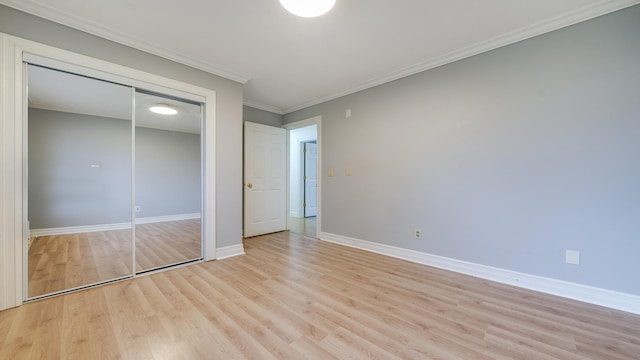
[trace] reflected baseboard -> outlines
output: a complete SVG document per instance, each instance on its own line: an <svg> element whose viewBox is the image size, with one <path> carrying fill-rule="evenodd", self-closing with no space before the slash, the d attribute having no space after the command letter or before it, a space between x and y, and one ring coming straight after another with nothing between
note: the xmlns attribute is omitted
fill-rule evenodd
<svg viewBox="0 0 640 360"><path fill-rule="evenodd" d="M200 213L191 213L187 214L181 214L161 216L149 217L142 217L136 218L136 224L143 224L163 222L174 221L194 219L200 219L201 215Z"/></svg>
<svg viewBox="0 0 640 360"><path fill-rule="evenodd" d="M95 232L129 229L132 227L130 222L125 223L117 223L107 224L89 225L66 227L35 229L31 229L29 232L30 237L60 235ZM181 214L150 217L142 217L136 219L136 224L145 224L163 222L196 219L200 218L200 213L190 213L188 214Z"/></svg>

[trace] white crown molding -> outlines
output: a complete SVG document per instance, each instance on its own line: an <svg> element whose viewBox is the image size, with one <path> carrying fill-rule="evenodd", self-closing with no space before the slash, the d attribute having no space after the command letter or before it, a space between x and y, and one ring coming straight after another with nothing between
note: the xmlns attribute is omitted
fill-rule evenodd
<svg viewBox="0 0 640 360"><path fill-rule="evenodd" d="M402 69L377 77L359 85L330 95L305 102L296 106L282 109L283 114L288 114L312 106L342 97L412 75L460 60L521 41L547 33L635 5L640 4L640 0L603 0L597 3L516 30L448 53Z"/></svg>
<svg viewBox="0 0 640 360"><path fill-rule="evenodd" d="M243 100L243 105L246 106L265 111L273 113L280 115L284 115L283 110L280 108L273 106L258 103L248 100L244 99L246 100Z"/></svg>
<svg viewBox="0 0 640 360"><path fill-rule="evenodd" d="M63 25L125 45L140 50L219 76L234 81L244 84L249 80L248 76L218 67L206 61L179 54L171 50L159 47L112 29L101 26L70 14L55 8L51 6L29 0L3 0L1 3L5 5L30 14L50 20Z"/></svg>
<svg viewBox="0 0 640 360"><path fill-rule="evenodd" d="M348 237L329 233L323 232L319 236L320 240L347 246L409 261L497 282L536 291L624 311L640 315L640 296L549 278L522 273L430 254Z"/></svg>
<svg viewBox="0 0 640 360"><path fill-rule="evenodd" d="M239 245L234 245L225 247L217 248L216 251L216 260L221 260L223 259L245 254L243 244L237 244Z"/></svg>

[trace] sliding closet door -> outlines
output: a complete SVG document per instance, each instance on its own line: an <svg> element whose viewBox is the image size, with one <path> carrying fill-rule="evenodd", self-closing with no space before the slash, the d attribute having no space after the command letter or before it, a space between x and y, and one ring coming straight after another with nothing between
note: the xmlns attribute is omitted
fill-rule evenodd
<svg viewBox="0 0 640 360"><path fill-rule="evenodd" d="M28 122L27 156L29 244L27 252L28 271L28 298L34 298L133 275L132 212L132 88L74 74L27 64L28 84Z"/></svg>
<svg viewBox="0 0 640 360"><path fill-rule="evenodd" d="M200 259L202 258L201 215L201 180L202 176L201 135L202 112L201 105L157 94L138 91L135 96L135 218L136 272L142 272Z"/></svg>

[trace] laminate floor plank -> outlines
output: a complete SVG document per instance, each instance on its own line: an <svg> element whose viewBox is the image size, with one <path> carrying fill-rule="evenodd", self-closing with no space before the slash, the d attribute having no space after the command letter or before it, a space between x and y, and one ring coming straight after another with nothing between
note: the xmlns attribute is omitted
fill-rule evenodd
<svg viewBox="0 0 640 360"><path fill-rule="evenodd" d="M347 359L557 359L578 360L591 359L640 360L640 316L493 282L321 241L291 231L244 239L246 255L176 268L81 291L36 301L0 312L0 359ZM58 285L119 271L121 265L107 266L97 254L104 251L117 253L118 245L106 243L93 248L79 240L65 244L37 239L31 247L29 273L42 276L37 285L48 290ZM146 261L182 253L159 249L148 255ZM98 267L79 265L80 256L86 252ZM116 241L116 234L103 234L101 238Z"/></svg>

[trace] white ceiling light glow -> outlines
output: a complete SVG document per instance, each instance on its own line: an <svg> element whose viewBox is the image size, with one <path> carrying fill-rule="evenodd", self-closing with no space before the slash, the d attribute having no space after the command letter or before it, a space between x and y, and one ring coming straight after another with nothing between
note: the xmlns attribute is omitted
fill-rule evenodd
<svg viewBox="0 0 640 360"><path fill-rule="evenodd" d="M280 0L281 5L288 11L298 16L305 17L315 17L320 16L328 12L335 5L335 0Z"/></svg>
<svg viewBox="0 0 640 360"><path fill-rule="evenodd" d="M157 104L151 107L148 109L152 112L163 115L173 115L177 114L177 110L174 108L166 104Z"/></svg>

